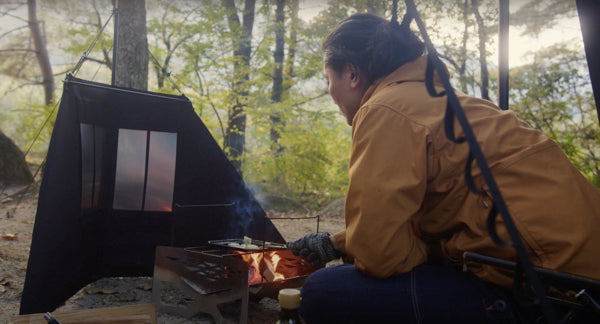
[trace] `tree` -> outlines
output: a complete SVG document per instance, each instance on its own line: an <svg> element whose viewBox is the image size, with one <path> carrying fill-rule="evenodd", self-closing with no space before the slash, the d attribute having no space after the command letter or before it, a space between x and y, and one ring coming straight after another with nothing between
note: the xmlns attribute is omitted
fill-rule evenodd
<svg viewBox="0 0 600 324"><path fill-rule="evenodd" d="M103 28L108 22L108 13L115 10L108 11L109 2L99 2L99 0L94 0L87 2L72 2L56 0L46 0L47 7L54 15L70 17L76 17L78 19L68 20L61 31L62 36L67 35L65 44L62 49L65 53L73 55L74 59L80 59L83 53L86 57L86 61L93 62L107 69L112 72L113 53L112 51L114 34ZM86 53L92 43L94 47L91 52ZM81 69L83 70L89 65L83 65ZM95 72L93 77L95 77L97 72ZM98 71L99 67L94 70Z"/></svg>
<svg viewBox="0 0 600 324"><path fill-rule="evenodd" d="M558 44L535 53L533 63L522 66L511 70L511 84L510 94L513 104L511 108L525 121L557 141L571 161L591 182L600 188L600 127L594 117L595 107L593 95L591 91L589 75L585 74L586 68L585 56L579 51L573 50L564 44Z"/></svg>
<svg viewBox="0 0 600 324"><path fill-rule="evenodd" d="M337 22L353 13L370 12L390 18L392 5L390 0L330 0L321 5L322 10L310 20L298 16L299 5L306 6L298 0L276 1L208 0L198 1L176 0L147 0L147 37L157 64L152 65L148 88L153 91L171 92L159 66L172 73L173 79L191 101L197 113L249 184L266 193L277 193L318 203L343 196L347 185L347 170L350 130L329 97L322 76L321 40ZM493 98L495 66L489 53L496 34L497 4L491 0L427 0L418 3L418 10L436 47L445 60L460 91L483 97L486 89ZM106 83L112 64L113 37L110 27L99 35L112 10L111 2L106 0L38 0L39 29L47 39L51 58L60 57L65 70L71 68L97 37L97 44L86 60L99 64L84 64L80 73L82 78ZM551 81L543 85L536 82L543 79L541 71L551 69L539 58L536 73L511 71L511 94L520 115L532 114L530 122L557 138L577 166L591 179L598 154L593 138L598 138L592 125L574 126L581 122L576 118L567 119L561 107L579 108L582 115L590 107L584 85L557 80L555 87L561 87L560 93L573 93L571 97L555 97L559 91L549 92ZM3 82L4 90L37 91L32 98L43 98L39 66L29 28L26 10L15 11L18 5L9 5L5 2L0 5L0 19L6 15L20 16L22 26L0 24L0 74L10 82ZM23 99L16 109L0 101L0 128L18 144L26 143L22 135L36 132L30 125L39 125L47 116L45 108L29 99ZM544 1L530 0L519 10L521 17L543 18L540 23L570 14L551 11ZM125 0L120 0L120 26L128 20L124 12ZM528 22L512 13L511 25ZM569 56L566 52L553 51L557 60ZM399 0L398 17L402 17L405 8ZM548 0L562 10L566 7L557 0ZM485 85L485 65L489 68L489 84ZM555 75L569 75L563 71L554 66ZM129 41L119 36L119 49ZM149 53L145 48L136 51L136 55ZM539 103L527 102L527 98L539 98ZM277 4L284 3L282 17ZM525 26L532 32L541 28ZM33 150L44 151L41 144ZM20 0L21 10L27 2Z"/></svg>
<svg viewBox="0 0 600 324"><path fill-rule="evenodd" d="M36 0L28 0L27 4L28 10L29 27L34 44L37 59L42 75L42 84L44 89L45 99L45 104L49 105L53 102L55 86L54 83L54 78L46 45L46 41L43 36L40 27L40 23L37 18L37 9Z"/></svg>
<svg viewBox="0 0 600 324"><path fill-rule="evenodd" d="M252 32L254 24L255 14L255 0L245 0L245 4L242 15L243 19L241 22L238 15L234 0L223 0L223 4L227 10L227 17L233 48L234 61L233 74L233 92L232 94L234 103L229 109L229 117L224 142L224 150L228 155L234 167L241 173L242 169L242 160L245 144L245 136L247 116L245 110L248 103L250 72L249 71L252 48Z"/></svg>
<svg viewBox="0 0 600 324"><path fill-rule="evenodd" d="M479 10L480 6L480 1L476 0L471 1L473 13L476 19L478 29L479 49L480 77L480 86L481 98L488 100L491 100L488 93L489 85L489 76L487 64L487 58L488 54L486 49L486 45L488 41L488 32L483 18Z"/></svg>
<svg viewBox="0 0 600 324"><path fill-rule="evenodd" d="M289 96L290 89L294 81L295 77L294 71L294 66L296 63L296 57L298 42L298 35L300 27L299 14L299 0L291 0L290 9L290 31L288 49L288 55L285 64L287 68L287 72L285 74L283 91L284 91L283 97Z"/></svg>
<svg viewBox="0 0 600 324"><path fill-rule="evenodd" d="M148 86L148 65L149 57L147 37L146 16L145 0L129 0L125 1L118 1L119 18L118 20L116 61L114 75L115 85L118 86L138 89L147 90Z"/></svg>
<svg viewBox="0 0 600 324"><path fill-rule="evenodd" d="M513 26L519 26L524 27L523 34L533 35L537 35L546 28L554 26L561 18L568 17L576 17L577 13L575 1L553 0L547 0L543 1L537 0L529 0L522 5L518 10L510 15L510 24Z"/></svg>
<svg viewBox="0 0 600 324"><path fill-rule="evenodd" d="M160 16L150 19L148 23L148 34L153 36L155 44L152 50L153 55L157 60L153 65L157 81L157 85L159 89L163 88L165 79L167 76L173 58L177 56L179 50L183 48L186 42L194 41L195 37L200 31L192 21L197 10L193 2L191 7L189 1L173 1L161 0L154 4L154 10L164 10Z"/></svg>
<svg viewBox="0 0 600 324"><path fill-rule="evenodd" d="M27 10L28 16L27 23L33 45L33 49L30 48L31 42L28 42L28 48L17 48L7 51L12 54L17 53L22 51L24 57L30 57L34 52L42 76L38 78L28 73L20 73L29 70L23 65L17 70L19 75L26 79L35 80L30 84L41 84L44 90L45 104L47 107L53 102L55 86L52 70L46 44L46 40L43 35L41 24L37 17L37 5L35 0L27 0ZM15 182L18 183L29 183L34 180L25 159L24 155L15 143L1 131L0 132L0 168L0 181L7 183ZM15 56L9 56L9 61L13 60ZM12 32L19 30L21 28L14 28ZM7 71L12 71L9 66ZM36 79L42 79L38 82ZM26 62L30 60L22 60Z"/></svg>
<svg viewBox="0 0 600 324"><path fill-rule="evenodd" d="M283 79L284 57L285 56L284 49L285 42L284 38L285 34L285 16L284 14L285 0L276 0L276 11L274 31L275 31L275 41L274 62L273 83L271 95L271 103L279 103L282 101L283 89ZM281 117L277 111L273 111L270 117L272 124L270 132L273 153L277 154L281 153L282 149L279 142L281 125L282 122Z"/></svg>
<svg viewBox="0 0 600 324"><path fill-rule="evenodd" d="M498 9L496 1L484 0L456 0L447 2L429 1L421 3L418 11L423 15L430 37L438 50L440 57L444 59L453 73L451 73L453 80L458 83L458 88L463 92L490 100L490 84L488 66L489 53L487 49L497 32L498 18Z"/></svg>
<svg viewBox="0 0 600 324"><path fill-rule="evenodd" d="M252 78L251 105L248 110L247 147L243 166L245 179L261 192L273 193L312 202L323 202L343 196L347 179L348 128L327 95L322 77L322 62L320 46L323 35L337 22L329 13L336 12L335 17L345 17L347 12L337 6L331 6L332 10L319 16L319 27L297 18L298 3L288 1L284 11L284 55L282 95L279 103L272 102L274 72L276 68L275 55L277 46L276 25L277 10L275 2L266 11L264 7L258 12L267 16L264 29L268 31L263 39L255 38L257 45L253 52L252 68L256 68ZM274 147L270 135L274 125L271 118L275 112L282 122L276 128L279 132L278 145ZM320 26L321 22L328 27ZM270 95L266 99L265 93ZM285 150L278 150L281 146Z"/></svg>
<svg viewBox="0 0 600 324"><path fill-rule="evenodd" d="M37 13L37 5L36 0L27 0L27 19L8 13L19 9L20 4L8 4L3 15L9 15L14 18L26 23L27 25L18 26L0 35L0 38L13 37L6 42L6 47L0 51L0 61L2 61L0 73L11 77L23 83L7 91L11 92L19 88L34 85L42 85L44 90L45 100L45 104L48 105L53 101L55 88L52 70L48 53L43 22L38 20ZM29 35L22 32L26 27L29 31ZM37 64L32 62L37 59Z"/></svg>

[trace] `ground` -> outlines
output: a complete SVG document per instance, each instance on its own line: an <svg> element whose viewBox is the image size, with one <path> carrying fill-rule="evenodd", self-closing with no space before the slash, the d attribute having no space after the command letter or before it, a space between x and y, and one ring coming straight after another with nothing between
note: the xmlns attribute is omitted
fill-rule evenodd
<svg viewBox="0 0 600 324"><path fill-rule="evenodd" d="M18 315L22 288L24 283L30 246L37 207L37 185L28 188L23 186L0 188L0 323L5 323L13 316ZM112 307L151 303L152 278L146 277L136 278L103 278L83 288L55 312L60 311ZM297 220L287 219L291 216L314 216L316 212L286 212L267 210L269 217L281 217L285 219L273 219L273 223L287 241L298 239L309 232L322 231L337 232L343 228L343 220L338 208L327 208L320 218L318 225L316 218L310 218ZM251 301L249 308L249 323L259 323L276 322L279 307L274 299L264 298L259 301ZM200 314L191 319L158 313L158 323L212 323L211 317ZM235 309L240 306L234 303L221 310L226 316L227 308Z"/></svg>

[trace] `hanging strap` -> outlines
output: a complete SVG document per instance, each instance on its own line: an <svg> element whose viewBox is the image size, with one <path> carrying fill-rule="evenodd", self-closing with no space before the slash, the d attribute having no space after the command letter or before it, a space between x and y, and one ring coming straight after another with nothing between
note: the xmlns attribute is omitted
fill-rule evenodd
<svg viewBox="0 0 600 324"><path fill-rule="evenodd" d="M177 85L173 80L171 77L171 73L164 68L152 53L148 47L148 51L155 64L159 67L161 71L167 78L172 84L175 89L182 95L184 95Z"/></svg>
<svg viewBox="0 0 600 324"><path fill-rule="evenodd" d="M90 44L87 50L83 52L83 53L80 59L74 68L71 72L72 75L75 76L86 59L93 49L99 38L114 15L115 15L116 10L117 9L113 10L111 14L94 39Z"/></svg>
<svg viewBox="0 0 600 324"><path fill-rule="evenodd" d="M429 38L423 22L420 17L413 0L405 0L407 11L404 19L415 20L426 45L429 56L428 65L437 72L444 87L447 98L446 116L444 121L447 138L456 143L467 142L470 150L465 169L465 176L470 190L479 194L483 192L476 188L472 180L471 169L472 162L476 161L478 165L493 200L493 204L487 220L488 230L493 242L501 246L512 246L516 251L518 264L526 275L526 279L536 298L535 302L540 305L548 323L558 323L556 314L546 298L546 289L535 271L517 228L514 223L486 160L457 97L451 85L444 65L440 60L435 48ZM495 216L500 214L512 242L502 242L495 229ZM429 93L437 94L433 88L433 73L426 70L426 85ZM455 138L454 129L454 118L458 121L464 133L464 137ZM520 281L515 279L515 284Z"/></svg>

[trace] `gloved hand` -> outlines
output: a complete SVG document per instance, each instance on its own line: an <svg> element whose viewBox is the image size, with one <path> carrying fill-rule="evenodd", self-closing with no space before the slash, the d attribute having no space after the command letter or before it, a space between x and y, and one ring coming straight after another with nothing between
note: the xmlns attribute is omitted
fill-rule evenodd
<svg viewBox="0 0 600 324"><path fill-rule="evenodd" d="M317 267L324 266L326 263L342 256L342 253L334 248L332 241L331 243L330 235L327 231L322 233L311 233L295 241L287 243L287 246L292 249L292 251L295 255L299 255L309 261L313 266Z"/></svg>

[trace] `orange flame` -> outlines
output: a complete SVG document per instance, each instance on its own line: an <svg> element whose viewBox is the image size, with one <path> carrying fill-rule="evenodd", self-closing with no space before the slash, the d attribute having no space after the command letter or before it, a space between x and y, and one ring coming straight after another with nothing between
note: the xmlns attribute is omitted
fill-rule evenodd
<svg viewBox="0 0 600 324"><path fill-rule="evenodd" d="M276 270L278 264L281 259L281 258L277 253L273 252L272 251L271 256L273 267L273 269ZM273 281L281 280L285 279L285 276L282 274L275 271L274 272L274 279Z"/></svg>
<svg viewBox="0 0 600 324"><path fill-rule="evenodd" d="M277 272L277 266L281 258L277 253L277 251L273 251L269 252L261 252L257 253L241 254L242 259L249 264L248 279L248 285L276 281L285 279L284 274Z"/></svg>

